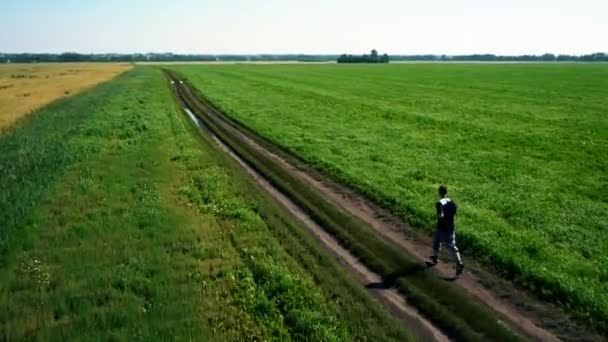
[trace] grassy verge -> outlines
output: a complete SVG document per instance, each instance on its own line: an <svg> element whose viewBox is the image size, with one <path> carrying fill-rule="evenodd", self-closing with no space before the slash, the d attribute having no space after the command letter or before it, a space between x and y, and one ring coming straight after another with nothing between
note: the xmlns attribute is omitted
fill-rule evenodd
<svg viewBox="0 0 608 342"><path fill-rule="evenodd" d="M366 228L362 223L341 211L303 183L280 168L269 158L245 144L241 144L237 135L218 116L201 111L198 106L196 96L186 89L180 92L190 108L203 118L210 129L246 161L303 208L307 210L310 216L332 234L348 249L392 285L396 285L407 296L409 301L417 307L453 338L464 341L483 340L518 340L517 336L500 324L488 309L473 302L457 288L438 281L434 276L424 272L423 266L413 258L406 255L397 247Z"/></svg>
<svg viewBox="0 0 608 342"><path fill-rule="evenodd" d="M293 339L304 340L407 340L412 336L390 316L303 235L235 167L204 140L199 138L174 104L164 78L158 69L139 67L113 81L81 95L56 103L26 120L0 138L2 185L2 263L0 271L0 330L2 339L185 340Z"/></svg>
<svg viewBox="0 0 608 342"><path fill-rule="evenodd" d="M608 275L605 265L608 260L608 236L604 217L608 207L605 191L607 164L603 154L607 147L605 90L608 68L604 65L493 65L416 64L383 66L289 65L253 66L175 66L216 105L233 118L306 162L354 188L421 228L431 229L433 217L432 205L438 184L448 183L459 206L458 235L465 254L477 256L545 299L560 303L599 327L608 328Z"/></svg>

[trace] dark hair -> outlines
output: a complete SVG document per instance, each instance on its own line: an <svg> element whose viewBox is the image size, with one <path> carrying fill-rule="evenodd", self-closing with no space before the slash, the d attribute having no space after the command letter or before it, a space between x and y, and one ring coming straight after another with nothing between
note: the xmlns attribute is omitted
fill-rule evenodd
<svg viewBox="0 0 608 342"><path fill-rule="evenodd" d="M443 185L442 184L439 188L439 193L441 196L445 196L447 194L448 190L447 186Z"/></svg>

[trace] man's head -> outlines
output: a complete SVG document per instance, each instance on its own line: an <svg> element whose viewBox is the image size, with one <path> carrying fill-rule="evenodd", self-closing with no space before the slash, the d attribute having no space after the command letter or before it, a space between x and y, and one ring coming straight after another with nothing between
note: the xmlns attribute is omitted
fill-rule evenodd
<svg viewBox="0 0 608 342"><path fill-rule="evenodd" d="M438 190L440 197L445 197L447 195L448 191L448 190L447 186L443 185L441 185Z"/></svg>

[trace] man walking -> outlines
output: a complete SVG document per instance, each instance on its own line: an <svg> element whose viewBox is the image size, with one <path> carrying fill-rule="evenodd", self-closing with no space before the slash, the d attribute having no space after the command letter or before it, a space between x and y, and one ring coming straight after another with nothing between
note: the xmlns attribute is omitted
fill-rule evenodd
<svg viewBox="0 0 608 342"><path fill-rule="evenodd" d="M457 212L457 208L455 203L451 199L447 197L448 190L446 186L443 185L439 187L439 192L440 200L436 203L437 225L433 241L433 255L431 258L433 265L437 264L440 250L440 245L443 244L450 250L453 260L457 262L456 275L460 275L464 269L464 265L461 259L455 240L455 232L454 219Z"/></svg>

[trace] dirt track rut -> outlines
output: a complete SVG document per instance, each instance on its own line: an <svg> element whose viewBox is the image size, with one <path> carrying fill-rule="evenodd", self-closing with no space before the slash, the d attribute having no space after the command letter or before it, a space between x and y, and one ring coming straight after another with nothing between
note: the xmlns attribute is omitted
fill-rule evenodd
<svg viewBox="0 0 608 342"><path fill-rule="evenodd" d="M383 278L371 271L349 252L341 246L337 240L327 233L310 217L298 206L270 183L260 174L252 168L211 132L205 128L203 123L187 108L183 108L191 120L204 130L221 149L232 157L254 180L295 218L307 228L315 239L320 243L357 277L363 286L381 283ZM403 297L399 294L397 290L388 288L371 290L386 305L395 313L424 340L433 341L449 341L451 340L430 322L418 314L416 309L407 304Z"/></svg>

